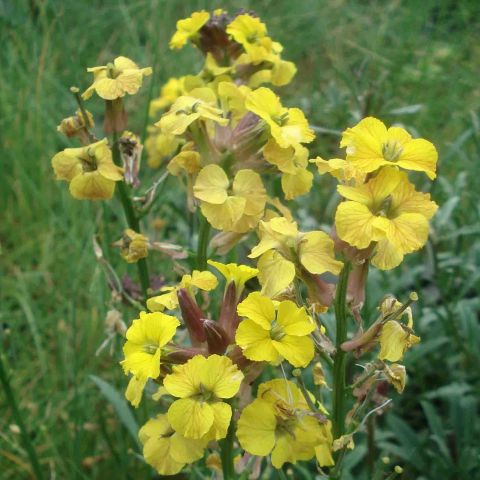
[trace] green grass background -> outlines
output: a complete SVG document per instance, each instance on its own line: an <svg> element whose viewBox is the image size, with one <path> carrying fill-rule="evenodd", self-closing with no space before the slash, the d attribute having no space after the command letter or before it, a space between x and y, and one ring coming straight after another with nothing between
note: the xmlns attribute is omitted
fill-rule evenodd
<svg viewBox="0 0 480 480"><path fill-rule="evenodd" d="M398 122L435 143L440 153L439 176L432 186L418 175L419 186L430 190L441 208L434 221L429 244L392 273L371 272L366 311L373 313L376 301L387 291L404 298L413 289L422 297L415 310L416 325L423 342L408 354L409 385L403 397L394 397L395 409L379 420L376 435L377 452L405 468L404 479L479 479L480 428L478 423L480 340L479 316L480 234L479 180L480 128L479 109L480 3L475 1L419 0L350 1L346 0L172 1L0 1L0 136L2 140L0 190L0 348L13 388L47 479L153 478L136 454L137 447L110 404L88 376L97 375L122 391L127 383L117 363L121 341L115 343L114 356L94 354L104 337L104 320L109 296L102 273L92 256L91 237L99 228L105 243L119 236L119 208L114 204L93 204L72 200L64 184L55 183L50 164L52 155L69 144L56 131L56 125L76 107L68 89L73 84L85 89L90 80L84 68L102 64L119 54L128 56L143 66L154 65L153 93L167 78L197 71L201 65L200 55L191 46L177 53L167 49L176 20L202 8L253 8L267 24L271 35L285 46L284 57L297 62L298 75L291 85L280 90L286 104L300 105L320 132L311 152L327 157L337 154L338 132L370 113L389 123ZM4 396L0 393L0 479L31 478L28 460ZM297 214L306 228L330 224L335 203L333 182L316 177L313 195L297 202ZM175 208L183 209L169 182L164 194L171 200L155 214L166 219L169 238L182 237L182 225L175 223ZM358 435L358 449L348 457L346 478L367 479L364 436ZM132 128L142 131L148 99L148 85L139 96L127 99ZM307 470L295 469L292 478L315 478ZM163 274L161 262L154 264L155 273ZM92 112L101 113L100 103L91 105ZM134 412L141 423L147 412Z"/></svg>

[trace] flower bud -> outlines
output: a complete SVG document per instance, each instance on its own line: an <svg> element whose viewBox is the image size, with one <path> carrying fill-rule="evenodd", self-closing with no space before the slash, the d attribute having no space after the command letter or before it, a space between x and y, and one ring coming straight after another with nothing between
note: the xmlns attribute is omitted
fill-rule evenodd
<svg viewBox="0 0 480 480"><path fill-rule="evenodd" d="M219 323L225 332L231 344L233 343L236 330L240 321L237 312L237 291L235 283L232 281L227 285L221 307Z"/></svg>
<svg viewBox="0 0 480 480"><path fill-rule="evenodd" d="M197 355L203 355L207 357L208 353L204 348L184 347L173 344L169 344L165 348L162 357L162 362L166 363L181 364L185 363L192 358Z"/></svg>
<svg viewBox="0 0 480 480"><path fill-rule="evenodd" d="M199 346L201 343L207 340L204 327L203 313L186 289L180 288L177 292L177 296L183 319L189 333L192 345L195 347Z"/></svg>
<svg viewBox="0 0 480 480"><path fill-rule="evenodd" d="M119 141L119 146L123 167L125 171L124 176L126 185L131 185L136 188L140 185L139 174L140 163L143 147L138 136L128 131L124 131Z"/></svg>
<svg viewBox="0 0 480 480"><path fill-rule="evenodd" d="M230 342L230 340L226 332L219 323L208 319L204 319L203 325L206 337L208 348L209 354L223 354L226 350Z"/></svg>

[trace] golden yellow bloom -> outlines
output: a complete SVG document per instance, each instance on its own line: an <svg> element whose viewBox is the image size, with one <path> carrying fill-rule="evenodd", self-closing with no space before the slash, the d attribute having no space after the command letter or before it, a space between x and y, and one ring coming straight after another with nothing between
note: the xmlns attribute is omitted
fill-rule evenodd
<svg viewBox="0 0 480 480"><path fill-rule="evenodd" d="M208 260L207 263L212 266L216 269L225 277L227 285L231 282L234 282L236 286L238 292L242 290L246 282L251 279L258 275L258 269L250 267L246 265L240 265L233 263L225 264L211 260Z"/></svg>
<svg viewBox="0 0 480 480"><path fill-rule="evenodd" d="M436 175L437 152L433 144L423 139L412 139L411 135L404 129L399 127L391 127L387 129L383 122L373 117L367 117L352 128L347 129L343 134L340 146L346 147L347 161L352 162L355 167L367 173L375 171L385 165L395 165L404 169L425 172L430 179L434 179Z"/></svg>
<svg viewBox="0 0 480 480"><path fill-rule="evenodd" d="M113 62L103 66L88 68L87 71L93 73L94 80L91 86L82 94L82 98L89 99L94 91L102 98L106 100L114 100L122 97L127 93L131 95L136 94L142 85L143 78L152 74L152 67L140 68L131 60L126 57L121 56L116 58Z"/></svg>
<svg viewBox="0 0 480 480"><path fill-rule="evenodd" d="M234 40L242 45L250 59L251 63L256 64L269 59L274 47L272 40L266 35L267 31L265 24L261 22L258 18L250 16L249 14L240 14L227 27L227 32Z"/></svg>
<svg viewBox="0 0 480 480"><path fill-rule="evenodd" d="M299 460L309 460L314 457L316 453L321 466L330 466L334 464L331 458L331 426L330 422L322 424L315 418L301 392L295 384L282 378L259 384L257 399L244 408L238 421L237 436L242 448L253 455L265 456L271 453L272 465L278 469L286 462L295 463Z"/></svg>
<svg viewBox="0 0 480 480"><path fill-rule="evenodd" d="M100 199L110 199L113 195L115 187L115 182L123 180L123 170L113 163L111 150L109 149L107 138L100 141L80 148L68 148L56 154L52 159L52 166L56 175L57 180L63 180L70 183L70 192L74 198L95 200Z"/></svg>
<svg viewBox="0 0 480 480"><path fill-rule="evenodd" d="M201 201L200 207L203 214L214 228L221 230L243 233L253 229L258 223L263 215L267 197L260 175L253 171L247 169L238 171L233 180L230 193L230 182L224 170L217 165L211 164L203 168L198 175L193 188L194 196Z"/></svg>
<svg viewBox="0 0 480 480"><path fill-rule="evenodd" d="M88 129L95 127L94 126L94 122L92 114L88 111L85 111L86 115L85 119L80 109L75 112L75 115L66 118L61 121L60 125L56 129L67 137L73 137L78 136L83 144L89 144Z"/></svg>
<svg viewBox="0 0 480 480"><path fill-rule="evenodd" d="M284 358L295 367L306 367L314 357L314 344L309 334L315 330L315 325L307 313L304 307L299 308L293 302L288 300L277 303L257 292L253 292L242 302L237 306L237 311L240 316L246 318L239 324L236 334L235 341L242 350L245 357L255 361L266 361L278 363Z"/></svg>
<svg viewBox="0 0 480 480"><path fill-rule="evenodd" d="M177 29L170 41L169 46L172 49L181 49L188 41L196 36L201 28L207 23L210 17L210 13L203 11L195 12L188 18L177 21L176 25Z"/></svg>
<svg viewBox="0 0 480 480"><path fill-rule="evenodd" d="M313 274L321 274L328 272L338 275L343 266L342 262L335 260L333 240L325 233L320 231L315 231L304 233L298 231L297 224L282 217L275 217L267 222L261 220L259 228L260 241L258 245L253 248L249 256L251 258L260 258L257 266L260 272L259 279L262 286L262 293L268 296L275 296L288 287L295 277L296 270L304 269Z"/></svg>
<svg viewBox="0 0 480 480"><path fill-rule="evenodd" d="M155 125L160 127L164 134L177 135L182 135L191 124L198 120L208 121L209 120L224 126L228 124L228 119L222 117L223 111L216 107L216 97L214 92L209 88L198 88L191 91L189 95L179 97L174 103L168 112L164 114L160 120Z"/></svg>
<svg viewBox="0 0 480 480"><path fill-rule="evenodd" d="M405 254L418 250L426 243L429 230L428 220L432 217L438 208L436 204L430 200L430 195L417 192L405 173L391 167L383 167L376 176L365 184L355 187L341 185L337 187L339 193L348 200L338 206L335 218L335 223L338 236L347 243L360 249L366 248L373 242L378 242L371 263L380 269L387 270L393 268L400 264Z"/></svg>
<svg viewBox="0 0 480 480"><path fill-rule="evenodd" d="M167 292L161 295L149 298L147 301L147 308L151 311L161 311L165 309L172 310L178 307L178 302L177 291L181 288L186 289L194 296L198 289L205 291L210 291L216 288L218 282L216 277L211 272L194 270L191 275L187 274L183 275L181 282L175 287L170 286L162 287L161 291Z"/></svg>
<svg viewBox="0 0 480 480"><path fill-rule="evenodd" d="M168 419L175 431L188 438L218 440L226 436L232 413L231 406L221 400L231 398L238 392L244 375L231 361L227 356L212 355L206 358L198 354L186 363L173 368L173 373L166 376L164 380L164 385L169 394L179 398L170 407L168 411Z"/></svg>
<svg viewBox="0 0 480 480"><path fill-rule="evenodd" d="M139 438L143 445L143 454L146 462L155 468L160 475L173 475L180 472L187 463L193 462L202 458L206 442L202 440L197 440L186 438L174 430L170 424L166 414L160 414L156 418L148 420L146 424L139 430Z"/></svg>
<svg viewBox="0 0 480 480"><path fill-rule="evenodd" d="M148 380L148 377L141 375L139 376L133 375L130 379L127 389L125 393L125 398L136 408L139 406L143 393L146 384Z"/></svg>
<svg viewBox="0 0 480 480"><path fill-rule="evenodd" d="M260 117L270 128L270 133L280 147L285 148L295 146L300 143L310 143L315 137L314 132L309 128L307 120L301 110L297 108L286 108L281 105L280 100L269 88L261 87L251 92L247 97L246 102L247 109Z"/></svg>
<svg viewBox="0 0 480 480"><path fill-rule="evenodd" d="M400 364L394 363L390 365L384 364L384 373L389 383L391 383L400 395L404 391L407 379L406 370L405 366Z"/></svg>
<svg viewBox="0 0 480 480"><path fill-rule="evenodd" d="M126 342L123 347L125 358L121 363L125 373L129 372L138 377L149 378L157 378L160 374L160 368L161 350L174 336L177 328L180 324L176 318L159 312L152 313L140 312L140 317L134 320L132 324L126 332Z"/></svg>
<svg viewBox="0 0 480 480"><path fill-rule="evenodd" d="M131 229L126 229L122 238L117 244L121 247L121 254L124 259L129 263L135 263L140 259L148 256L148 238L142 234L138 233Z"/></svg>
<svg viewBox="0 0 480 480"><path fill-rule="evenodd" d="M246 97L248 96L251 91L246 85L237 85L232 82L223 81L218 83L218 96L224 111L230 112L232 129L236 126L238 122L247 112L245 104Z"/></svg>

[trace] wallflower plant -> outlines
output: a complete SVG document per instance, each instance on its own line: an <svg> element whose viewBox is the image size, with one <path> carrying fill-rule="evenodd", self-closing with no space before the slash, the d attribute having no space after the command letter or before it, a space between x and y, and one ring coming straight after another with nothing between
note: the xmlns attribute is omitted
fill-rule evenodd
<svg viewBox="0 0 480 480"><path fill-rule="evenodd" d="M152 71L121 55L102 66L87 69L94 79L82 95L72 87L78 109L59 124L58 131L79 144L64 149L51 159L56 179L68 182L72 197L79 200L112 200L115 193L126 218L123 226L115 226L119 257L138 272L138 284L128 274L121 281L113 260L100 246L106 244L95 239L93 248L111 289L110 314L121 309L134 318L125 332L119 362L129 380L124 396L136 408L144 401L149 417L138 433L144 460L162 476L194 471L206 477L219 452L223 478L284 478L284 465L305 462L301 470L330 479L341 479L344 462L366 420L390 406L390 386L400 394L408 385L403 358L421 340L414 332L412 305L418 297L414 292L404 303L388 295L380 302L377 318L362 320L362 308L369 267L387 271L401 265L406 255L420 250L429 239L429 222L438 208L428 193L418 192L410 173L436 178L437 153L433 145L398 126L387 127L379 120L369 116L343 132L339 147L345 150L344 158L310 158L315 133L302 109L285 106L275 87L291 83L297 67L282 57L283 46L270 37L266 25L252 12L198 11L179 21L168 45L176 51L191 43L205 57L201 71L167 81L150 105L151 122L145 143L149 169L141 161L143 146L138 135L126 130L128 96L137 94ZM317 188L309 166L314 163L320 175L329 174L337 181L338 205L329 225L305 231L288 202ZM168 176L175 185L176 224L188 224L192 238L185 238L182 246L164 239L155 241L155 231L164 232L164 219L144 222L162 195L162 184ZM105 105L104 139L97 139L93 118L83 103L94 99L94 93ZM160 270L154 258L161 253L168 268Z"/></svg>

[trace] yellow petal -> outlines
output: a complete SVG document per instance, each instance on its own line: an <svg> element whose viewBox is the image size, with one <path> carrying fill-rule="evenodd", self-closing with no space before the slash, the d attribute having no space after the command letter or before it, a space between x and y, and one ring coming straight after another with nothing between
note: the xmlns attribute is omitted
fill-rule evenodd
<svg viewBox="0 0 480 480"><path fill-rule="evenodd" d="M205 436L205 440L219 440L225 438L227 435L228 428L230 424L232 414L232 410L230 405L224 402L212 402L210 405L214 415L214 420L212 426Z"/></svg>
<svg viewBox="0 0 480 480"><path fill-rule="evenodd" d="M285 259L282 255L275 251L271 250L263 254L260 258L257 265L259 272L258 277L262 287L262 293L269 297L274 297L288 288L293 281L295 276L295 265L290 261Z"/></svg>
<svg viewBox="0 0 480 480"><path fill-rule="evenodd" d="M305 194L309 192L312 186L313 180L313 174L309 171L302 168L298 168L294 174L284 173L282 176L281 181L282 189L285 195L285 200L290 200Z"/></svg>
<svg viewBox="0 0 480 480"><path fill-rule="evenodd" d="M223 204L227 199L227 189L229 185L229 180L223 169L217 165L211 164L203 168L198 175L195 184L193 188L195 197L211 204Z"/></svg>
<svg viewBox="0 0 480 480"><path fill-rule="evenodd" d="M242 197L246 200L244 212L247 215L255 215L263 213L265 206L267 196L266 191L262 182L260 175L252 170L245 169L243 170L239 170L235 176L232 187L233 194L236 196Z"/></svg>
<svg viewBox="0 0 480 480"><path fill-rule="evenodd" d="M213 424L214 420L214 414L213 410L209 404L190 398L183 398L172 403L168 410L168 419L174 430L187 438L200 439L209 431Z"/></svg>
<svg viewBox="0 0 480 480"><path fill-rule="evenodd" d="M137 377L133 375L130 380L125 393L125 397L136 409L140 403L146 383L148 379L147 377Z"/></svg>
<svg viewBox="0 0 480 480"><path fill-rule="evenodd" d="M74 198L80 199L103 200L112 199L115 187L115 182L104 177L97 171L83 173L74 177L70 183L70 192Z"/></svg>
<svg viewBox="0 0 480 480"><path fill-rule="evenodd" d="M404 213L393 219L388 222L388 228L386 232L387 239L403 253L409 253L420 249L427 241L429 229L428 221L423 215L416 213Z"/></svg>
<svg viewBox="0 0 480 480"><path fill-rule="evenodd" d="M217 278L211 272L207 271L203 271L193 270L189 284L193 285L193 286L205 291L210 291L216 288L218 284ZM187 285L183 285L186 287Z"/></svg>
<svg viewBox="0 0 480 480"><path fill-rule="evenodd" d="M299 308L295 303L289 300L280 302L278 308L277 319L277 323L282 326L282 331L288 335L299 336L304 336L314 331L316 327L312 320L307 313L304 307Z"/></svg>
<svg viewBox="0 0 480 480"><path fill-rule="evenodd" d="M83 170L80 160L76 157L84 150L82 149L70 148L58 153L53 157L51 161L57 180L71 181L76 176L82 174Z"/></svg>
<svg viewBox="0 0 480 480"><path fill-rule="evenodd" d="M247 281L254 277L258 275L258 270L245 265L238 265L234 263L224 264L212 260L208 260L207 263L217 269L225 278L227 284L233 281L237 288L237 290L242 288Z"/></svg>
<svg viewBox="0 0 480 480"><path fill-rule="evenodd" d="M396 267L403 261L404 255L400 249L398 248L387 239L386 238L379 241L375 249L374 254L371 260L372 265L381 270L388 270L392 269Z"/></svg>
<svg viewBox="0 0 480 480"><path fill-rule="evenodd" d="M436 176L436 165L438 158L438 154L434 145L426 140L422 139L414 139L404 145L403 150L397 162L398 165L408 170L421 171L425 172L432 181Z"/></svg>
<svg viewBox="0 0 480 480"><path fill-rule="evenodd" d="M326 233L319 231L313 231L303 235L298 248L299 257L302 264L310 273L317 274L322 274L329 271L335 275L339 274L343 266L342 262L335 260L334 253L334 245L333 241Z"/></svg>
<svg viewBox="0 0 480 480"><path fill-rule="evenodd" d="M217 398L231 398L239 391L240 385L244 377L243 373L232 362L228 357L214 354L207 357L205 368L201 374L200 380L203 386L209 391L214 393Z"/></svg>
<svg viewBox="0 0 480 480"><path fill-rule="evenodd" d="M170 454L173 460L184 464L193 462L202 458L204 453L205 445L203 439L199 440L187 438L176 432L170 437Z"/></svg>
<svg viewBox="0 0 480 480"><path fill-rule="evenodd" d="M280 355L286 359L289 363L295 367L306 367L312 360L314 356L314 346L313 341L310 337L306 336L301 337L297 336L286 335L279 341L272 340L273 345Z"/></svg>
<svg viewBox="0 0 480 480"><path fill-rule="evenodd" d="M253 292L248 295L248 297L239 304L237 308L237 312L240 316L248 318L266 330L270 330L271 323L275 318L275 307L273 301L269 298L257 292Z"/></svg>
<svg viewBox="0 0 480 480"><path fill-rule="evenodd" d="M184 398L196 395L198 392L201 372L206 368L206 360L203 356L197 355L191 359L186 363L182 365L177 365L173 367L173 372L165 377L164 381L164 385L167 391L172 395L180 398Z"/></svg>
<svg viewBox="0 0 480 480"><path fill-rule="evenodd" d="M242 448L253 455L265 456L271 452L275 444L275 435L276 421L273 406L259 398L247 406L243 410L238 421L237 433L237 437Z"/></svg>
<svg viewBox="0 0 480 480"><path fill-rule="evenodd" d="M381 331L379 340L381 349L377 357L382 360L387 360L391 362L396 362L402 359L405 351L411 346L419 342L420 338L407 332L397 321L387 321L383 326Z"/></svg>

